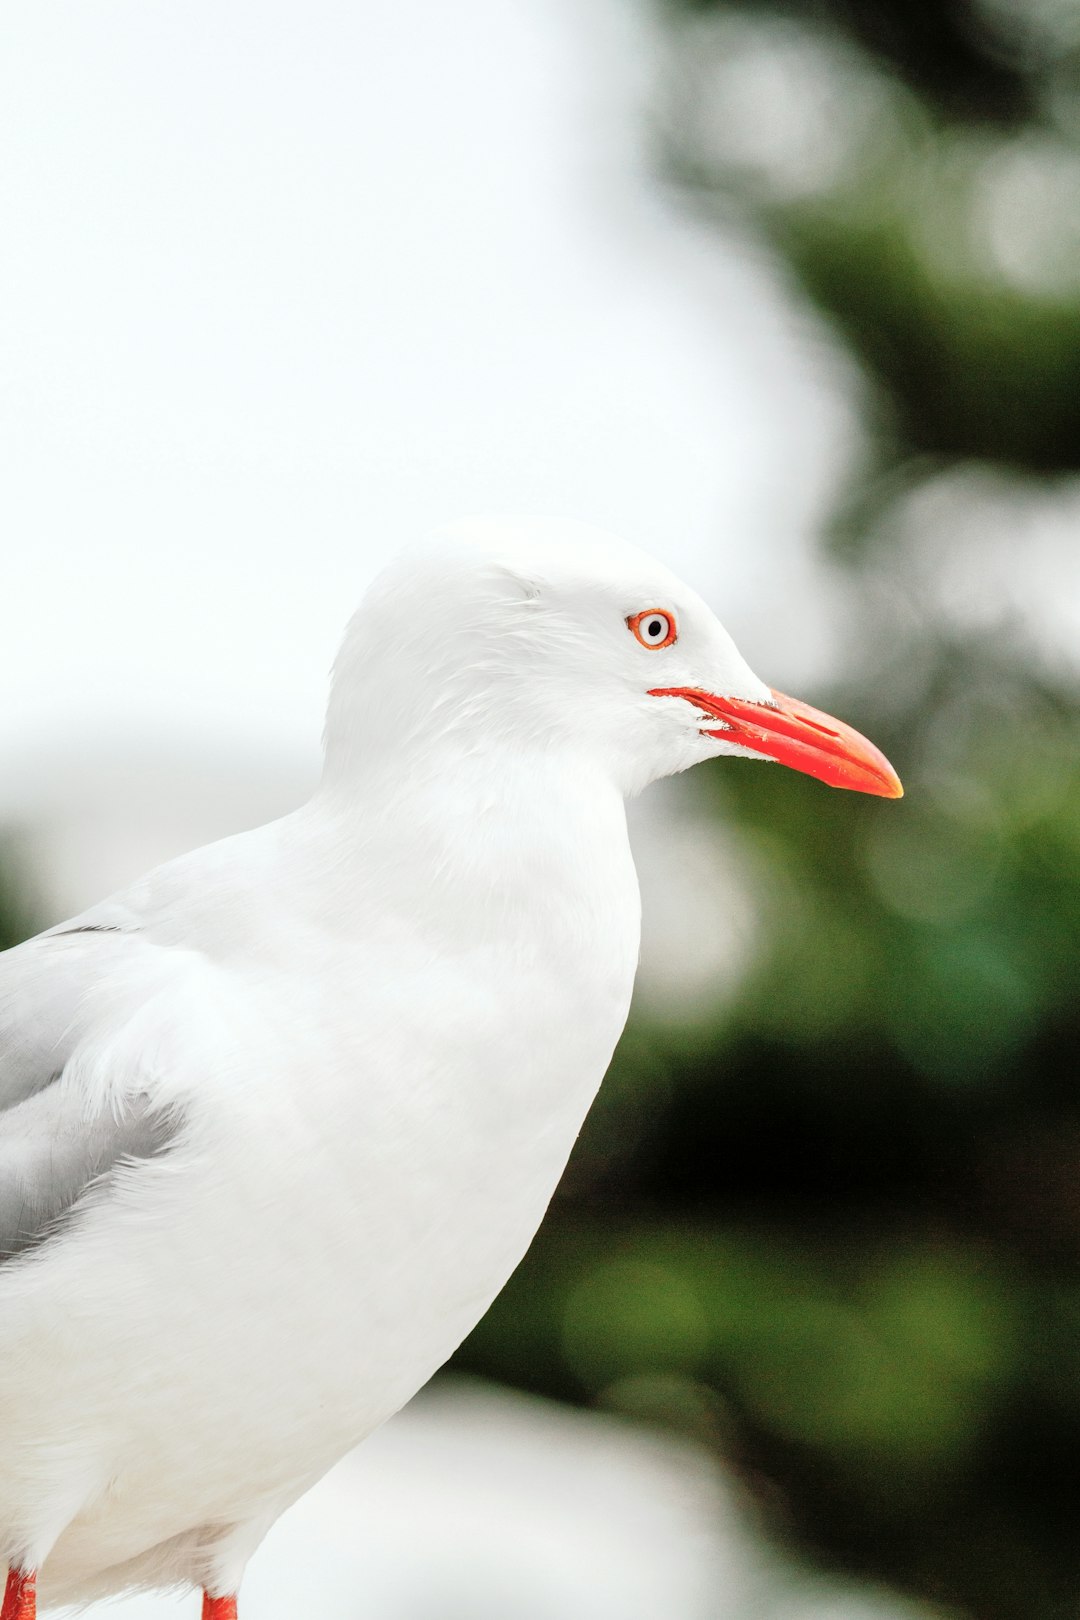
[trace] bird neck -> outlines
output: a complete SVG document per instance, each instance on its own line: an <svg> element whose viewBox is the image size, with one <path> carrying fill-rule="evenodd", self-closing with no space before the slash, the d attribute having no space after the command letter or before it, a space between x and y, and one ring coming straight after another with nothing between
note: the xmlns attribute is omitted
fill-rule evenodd
<svg viewBox="0 0 1080 1620"><path fill-rule="evenodd" d="M332 774L325 778L312 807L330 832L330 846L343 878L369 889L374 881L398 901L423 909L467 902L471 908L485 895L496 897L500 909L512 904L514 895L579 895L617 885L636 888L627 839L623 800L611 780L588 759L543 749L447 749L436 740L421 759L382 768L377 759L361 781Z"/></svg>

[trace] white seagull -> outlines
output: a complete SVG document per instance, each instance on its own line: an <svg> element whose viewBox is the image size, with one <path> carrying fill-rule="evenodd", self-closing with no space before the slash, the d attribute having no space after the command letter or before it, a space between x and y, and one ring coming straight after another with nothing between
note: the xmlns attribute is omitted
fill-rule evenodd
<svg viewBox="0 0 1080 1620"><path fill-rule="evenodd" d="M639 901L622 800L650 782L721 754L772 758L840 786L895 798L901 785L885 758L854 730L763 685L700 597L646 555L588 528L533 519L460 524L380 575L350 623L332 680L322 781L310 803L283 819L168 862L112 898L0 957L0 1558L9 1565L2 1620L31 1620L37 1597L64 1604L130 1588L184 1583L202 1589L205 1620L231 1620L245 1562L282 1511L431 1377L486 1310L530 1244L625 1024L638 955Z"/></svg>

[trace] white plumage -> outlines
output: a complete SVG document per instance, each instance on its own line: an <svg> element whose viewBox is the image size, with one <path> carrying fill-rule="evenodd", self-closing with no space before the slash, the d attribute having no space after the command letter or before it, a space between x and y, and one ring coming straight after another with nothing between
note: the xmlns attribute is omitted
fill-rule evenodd
<svg viewBox="0 0 1080 1620"><path fill-rule="evenodd" d="M652 689L697 689L768 709L774 703L702 601L650 559L592 532L564 525L487 522L463 526L384 573L351 623L335 673L327 721L325 777L310 803L288 818L171 861L108 902L0 957L0 1285L0 1555L21 1570L40 1568L45 1600L70 1602L136 1584L195 1583L216 1594L235 1592L247 1559L274 1518L344 1453L403 1404L469 1332L522 1256L541 1218L626 1019L638 950L639 899L623 816L623 795L718 752L762 752L705 730L700 706ZM627 622L653 608L673 616L678 638L655 650Z"/></svg>

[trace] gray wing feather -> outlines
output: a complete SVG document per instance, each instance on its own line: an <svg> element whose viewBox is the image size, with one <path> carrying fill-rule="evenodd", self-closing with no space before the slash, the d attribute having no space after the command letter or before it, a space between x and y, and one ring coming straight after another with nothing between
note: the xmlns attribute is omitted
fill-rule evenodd
<svg viewBox="0 0 1080 1620"><path fill-rule="evenodd" d="M80 1038L79 1014L89 986L113 967L138 937L114 927L64 925L0 953L0 1112L23 1100L58 1078Z"/></svg>
<svg viewBox="0 0 1080 1620"><path fill-rule="evenodd" d="M166 1149L177 1124L151 1107L146 1095L127 1097L121 1111L105 1106L89 1114L69 1087L59 1084L66 1065L84 1036L81 1016L90 986L119 963L123 952L139 948L138 938L114 926L66 925L0 954L0 1264L60 1232L85 1191L122 1162L152 1158Z"/></svg>
<svg viewBox="0 0 1080 1620"><path fill-rule="evenodd" d="M0 1263L60 1232L67 1216L87 1189L123 1161L153 1158L168 1146L175 1129L167 1117L150 1111L146 1099L136 1099L119 1121L109 1111L86 1121L56 1087L49 1087L0 1115Z"/></svg>

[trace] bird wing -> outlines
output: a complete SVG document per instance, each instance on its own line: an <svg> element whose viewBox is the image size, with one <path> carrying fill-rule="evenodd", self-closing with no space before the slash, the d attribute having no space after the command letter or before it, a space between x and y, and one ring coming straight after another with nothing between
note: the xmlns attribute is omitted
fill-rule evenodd
<svg viewBox="0 0 1080 1620"><path fill-rule="evenodd" d="M172 954L121 923L83 919L63 925L0 954L0 1264L57 1232L88 1188L122 1162L151 1158L162 1152L177 1129L177 1118L164 1107L136 1063L81 1062L88 1052L98 1058L109 1053L108 1039L126 1024L162 982L163 958Z"/></svg>

